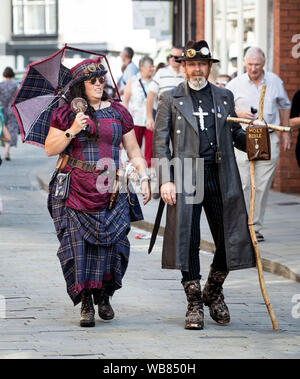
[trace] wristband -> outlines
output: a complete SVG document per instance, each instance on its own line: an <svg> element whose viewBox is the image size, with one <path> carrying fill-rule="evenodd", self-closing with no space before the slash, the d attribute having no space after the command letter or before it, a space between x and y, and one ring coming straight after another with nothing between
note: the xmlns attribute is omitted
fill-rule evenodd
<svg viewBox="0 0 300 379"><path fill-rule="evenodd" d="M140 179L140 183L141 183L146 180L150 181L150 177L146 174L144 174L140 177L139 181Z"/></svg>

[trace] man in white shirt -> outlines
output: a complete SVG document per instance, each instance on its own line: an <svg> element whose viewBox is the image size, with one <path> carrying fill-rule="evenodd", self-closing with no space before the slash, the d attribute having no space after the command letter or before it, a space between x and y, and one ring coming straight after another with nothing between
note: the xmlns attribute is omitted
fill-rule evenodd
<svg viewBox="0 0 300 379"><path fill-rule="evenodd" d="M120 79L120 84L119 91L121 96L123 95L125 87L129 79L133 76L137 74L139 70L137 66L132 62L132 59L134 55L134 50L130 47L125 47L121 53L120 55L123 63L126 67L121 78Z"/></svg>
<svg viewBox="0 0 300 379"><path fill-rule="evenodd" d="M181 64L175 61L176 59L181 58L183 49L179 47L174 47L171 49L171 53L168 66L163 68L159 69L153 78L151 83L149 87L147 98L147 121L146 128L153 131L154 127L153 109L155 109L155 104L159 100L160 94L167 90L171 90L185 80L181 70Z"/></svg>
<svg viewBox="0 0 300 379"><path fill-rule="evenodd" d="M289 126L289 116L291 104L285 91L283 82L275 73L265 72L263 68L265 64L265 57L264 52L259 48L253 47L247 50L245 57L245 65L247 72L237 77L229 82L226 87L234 93L235 109L238 117L254 120L258 115L258 106L262 85L266 84L266 93L264 103L263 119L269 124ZM261 233L267 201L268 195L275 172L279 156L279 137L275 131L270 130L271 154L271 160L267 161L255 161L256 196L254 222L256 235L258 242L264 241L264 237ZM239 151L235 149L237 161L243 186L246 203L249 209L250 188L249 179L249 162L246 153ZM289 133L281 133L282 144L284 151L290 149L291 143L291 138Z"/></svg>

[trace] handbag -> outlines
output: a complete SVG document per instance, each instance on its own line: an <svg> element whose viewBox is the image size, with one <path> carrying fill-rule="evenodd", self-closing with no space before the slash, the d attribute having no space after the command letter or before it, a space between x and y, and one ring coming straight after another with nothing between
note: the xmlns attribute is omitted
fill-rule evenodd
<svg viewBox="0 0 300 379"><path fill-rule="evenodd" d="M62 200L67 199L69 192L71 177L71 175L73 168L68 172L66 173L59 172L59 170L63 169L67 163L68 158L64 159L66 157L70 157L66 154L63 158L59 156L60 164L59 162L59 167L56 167L58 174L57 172L56 179L56 185L55 189L54 198ZM80 151L76 158L77 159L80 155L81 151ZM62 168L62 166L64 162L64 166Z"/></svg>
<svg viewBox="0 0 300 379"><path fill-rule="evenodd" d="M246 148L249 161L267 160L271 160L270 138L268 128L266 123L266 125L262 126L255 126L250 124L246 129Z"/></svg>
<svg viewBox="0 0 300 379"><path fill-rule="evenodd" d="M60 199L62 200L67 198L68 196L70 184L71 174L71 173L72 170L67 173L58 173L57 175L57 179L55 191L55 195L54 193L55 198Z"/></svg>
<svg viewBox="0 0 300 379"><path fill-rule="evenodd" d="M145 98L147 99L147 93L140 77L139 82L140 84L144 93ZM155 120L157 111L155 110L157 109L153 109L152 112L152 116L154 121Z"/></svg>

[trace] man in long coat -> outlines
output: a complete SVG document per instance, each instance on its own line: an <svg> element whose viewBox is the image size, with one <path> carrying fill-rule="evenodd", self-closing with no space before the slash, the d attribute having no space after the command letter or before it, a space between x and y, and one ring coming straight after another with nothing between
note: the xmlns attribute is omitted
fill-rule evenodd
<svg viewBox="0 0 300 379"><path fill-rule="evenodd" d="M153 143L153 153L158 168L161 199L158 214L162 213L163 205L167 203L167 216L163 247L162 268L182 270L182 283L187 296L188 306L185 322L185 329L203 329L203 303L209 307L211 317L221 325L230 322L230 315L224 299L222 285L229 271L256 266L254 252L248 228L247 215L238 168L235 160L234 147L246 151L246 138L245 133L239 124L228 123L225 119L229 116L235 116L233 94L228 90L219 88L207 81L213 63L219 61L212 57L206 41L189 41L180 59L187 79L174 89L161 95L155 123ZM199 253L200 239L200 218L202 207L204 207L216 248L208 279L201 294ZM152 246L155 239L155 231L152 237ZM156 229L159 218L157 216Z"/></svg>

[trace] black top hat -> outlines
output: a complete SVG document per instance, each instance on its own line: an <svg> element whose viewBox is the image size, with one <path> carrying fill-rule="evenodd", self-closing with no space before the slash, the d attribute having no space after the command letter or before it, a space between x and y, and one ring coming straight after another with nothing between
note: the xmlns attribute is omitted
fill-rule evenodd
<svg viewBox="0 0 300 379"><path fill-rule="evenodd" d="M191 40L187 42L186 47L183 52L181 58L176 59L176 62L189 61L197 61L202 60L211 61L215 63L219 62L219 60L212 58L212 56L208 45L206 41L202 40L197 42L192 40Z"/></svg>

